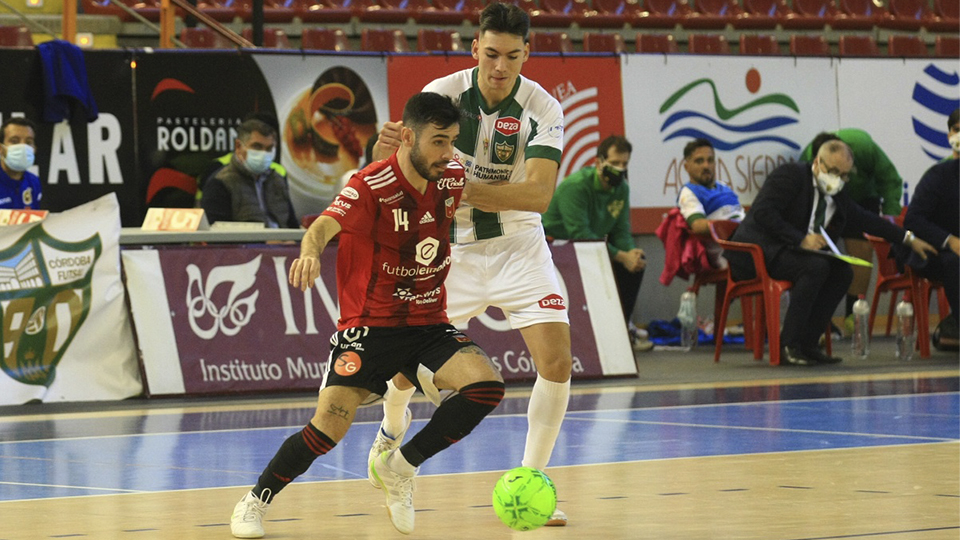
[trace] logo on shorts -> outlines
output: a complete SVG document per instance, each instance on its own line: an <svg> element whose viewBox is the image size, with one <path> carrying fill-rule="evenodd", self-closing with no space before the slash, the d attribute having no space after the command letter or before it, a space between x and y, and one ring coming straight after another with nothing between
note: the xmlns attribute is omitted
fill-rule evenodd
<svg viewBox="0 0 960 540"><path fill-rule="evenodd" d="M359 355L352 351L348 351L341 354L335 359L334 370L338 375L346 377L353 375L359 371L362 363Z"/></svg>
<svg viewBox="0 0 960 540"><path fill-rule="evenodd" d="M563 297L558 294L551 294L541 299L539 302L540 307L546 309L552 309L561 311L566 309L565 301L564 301Z"/></svg>

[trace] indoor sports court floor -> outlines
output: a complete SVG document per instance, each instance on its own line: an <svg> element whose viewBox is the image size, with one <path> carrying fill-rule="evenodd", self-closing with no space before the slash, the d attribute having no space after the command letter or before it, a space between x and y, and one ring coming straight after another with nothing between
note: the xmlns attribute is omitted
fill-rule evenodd
<svg viewBox="0 0 960 540"><path fill-rule="evenodd" d="M417 528L411 538L438 539L555 538L578 539L882 539L923 540L960 538L960 396L956 353L942 353L905 365L894 360L848 361L836 368L775 368L753 361L746 352L725 351L721 364L712 364L710 350L687 355L670 351L639 354L640 378L575 384L570 408L548 472L558 487L560 506L571 517L568 527L519 533L500 525L489 503L495 478L521 461L528 385L508 384L508 398L469 437L425 463L416 492ZM155 400L78 406L46 405L0 408L0 540L63 538L99 539L227 539L231 510L287 435L301 428L312 413L312 395L295 395L252 399ZM363 409L347 438L279 496L266 515L267 539L401 539L387 518L381 494L364 479L367 451L379 422L379 407ZM434 407L420 400L414 404L415 429L423 426ZM879 339L872 356L882 359L892 346Z"/></svg>

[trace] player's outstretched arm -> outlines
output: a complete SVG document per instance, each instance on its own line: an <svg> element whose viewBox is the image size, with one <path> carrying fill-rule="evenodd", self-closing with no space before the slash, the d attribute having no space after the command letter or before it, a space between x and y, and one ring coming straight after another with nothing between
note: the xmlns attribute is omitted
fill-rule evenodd
<svg viewBox="0 0 960 540"><path fill-rule="evenodd" d="M491 212L509 210L531 211L541 213L546 212L555 189L559 165L556 161L543 158L530 158L525 161L526 177L523 182L489 184L469 183L465 186L463 201L483 211Z"/></svg>
<svg viewBox="0 0 960 540"><path fill-rule="evenodd" d="M402 121L398 122L385 122L378 135L378 139L374 146L372 158L377 161L386 159L392 155L399 147L401 143L400 133L402 126Z"/></svg>
<svg viewBox="0 0 960 540"><path fill-rule="evenodd" d="M291 266L289 277L289 284L303 291L313 286L320 273L320 264L319 257L326 245L341 229L340 224L334 219L328 216L319 216L311 225L305 234L301 243L301 256L294 260Z"/></svg>

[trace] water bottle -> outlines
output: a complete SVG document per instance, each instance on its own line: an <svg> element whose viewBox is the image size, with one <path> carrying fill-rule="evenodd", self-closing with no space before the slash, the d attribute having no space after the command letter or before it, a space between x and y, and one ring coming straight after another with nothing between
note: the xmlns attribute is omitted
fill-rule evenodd
<svg viewBox="0 0 960 540"><path fill-rule="evenodd" d="M681 324L681 346L686 352L697 346L698 338L697 315L696 310L696 294L690 291L686 291L681 295L680 309L677 316Z"/></svg>
<svg viewBox="0 0 960 540"><path fill-rule="evenodd" d="M856 358L863 359L867 359L869 352L869 342L870 336L869 317L870 307L862 293L853 305L852 311L854 320L854 327L852 341L852 346L853 354Z"/></svg>
<svg viewBox="0 0 960 540"><path fill-rule="evenodd" d="M898 302L896 309L896 315L898 323L898 328L896 341L897 347L897 355L900 360L905 361L911 360L913 356L915 343L915 327L914 310L912 304L906 300Z"/></svg>

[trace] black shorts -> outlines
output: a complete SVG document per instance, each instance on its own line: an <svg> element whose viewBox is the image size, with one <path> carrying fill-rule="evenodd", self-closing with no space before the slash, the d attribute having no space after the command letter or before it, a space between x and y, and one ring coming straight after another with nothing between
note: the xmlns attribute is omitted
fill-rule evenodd
<svg viewBox="0 0 960 540"><path fill-rule="evenodd" d="M475 345L470 338L448 323L425 326L405 327L358 327L336 332L331 339L331 353L322 388L329 386L342 386L363 388L378 396L382 396L387 388L386 384L396 373L401 373L424 392L417 373L423 373L421 366L434 373L462 348Z"/></svg>

